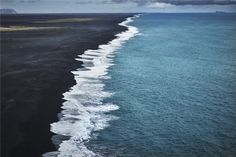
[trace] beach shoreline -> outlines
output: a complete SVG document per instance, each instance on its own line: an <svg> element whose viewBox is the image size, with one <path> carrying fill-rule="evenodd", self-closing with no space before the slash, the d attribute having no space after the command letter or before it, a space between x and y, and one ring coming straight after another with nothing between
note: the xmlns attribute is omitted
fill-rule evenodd
<svg viewBox="0 0 236 157"><path fill-rule="evenodd" d="M63 93L63 99L66 100L63 104L59 120L51 124L51 131L57 134L53 137L53 141L58 148L58 151L48 152L43 155L44 157L59 156L96 156L96 153L89 149L87 145L92 138L93 140L93 135L103 130L109 126L110 121L117 120L119 118L108 113L119 109L119 105L112 102L104 102L106 98L112 97L113 93L104 89L105 85L104 80L111 79L108 70L113 64L113 58L115 55L127 41L139 34L138 28L130 25L139 15L134 15L134 16L126 18L126 20L118 24L128 29L117 34L115 39L111 40L106 44L99 45L98 49L88 49L83 54L78 56L77 61L82 61L83 68L80 68L72 72L76 81L75 85L71 87L69 91Z"/></svg>
<svg viewBox="0 0 236 157"><path fill-rule="evenodd" d="M57 115L61 110L61 106L63 102L62 98L62 94L75 84L75 81L71 71L81 67L82 62L76 61L77 56L82 54L86 49L96 49L99 45L104 44L115 38L115 35L127 29L117 24L123 21L131 14L104 14L100 15L90 14L76 14L74 15L45 15L40 17L37 15L16 15L8 17L2 17L1 26L11 25L15 24L21 25L25 25L29 27L45 27L45 25L49 27L71 27L69 28L51 30L27 30L4 32L1 35L1 60L1 73L2 97L1 101L2 141L2 156L8 157L15 156L35 157L40 156L45 152L54 151L55 147L52 143L51 138L53 134L50 131L50 124L58 120ZM28 22L36 20L39 21L65 18L70 18L80 17L98 18L100 20L63 23L64 22L54 23L40 23Z"/></svg>

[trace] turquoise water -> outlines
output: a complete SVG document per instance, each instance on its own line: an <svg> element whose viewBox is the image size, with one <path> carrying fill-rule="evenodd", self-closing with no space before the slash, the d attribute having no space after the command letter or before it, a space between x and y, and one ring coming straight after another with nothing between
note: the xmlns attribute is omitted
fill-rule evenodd
<svg viewBox="0 0 236 157"><path fill-rule="evenodd" d="M112 102L120 107L119 110L109 113L120 118L110 122L110 126L103 130L99 131L96 138L88 143L88 147L98 154L106 156L133 157L195 157L199 156L214 157L218 156L223 157L233 157L236 153L236 48L236 14L145 14L135 20L130 24L138 28L141 34L131 39L126 43L122 47L115 56L114 61L115 65L109 68L109 74L112 79L105 81L107 91L115 92L115 95L105 100L105 102Z"/></svg>

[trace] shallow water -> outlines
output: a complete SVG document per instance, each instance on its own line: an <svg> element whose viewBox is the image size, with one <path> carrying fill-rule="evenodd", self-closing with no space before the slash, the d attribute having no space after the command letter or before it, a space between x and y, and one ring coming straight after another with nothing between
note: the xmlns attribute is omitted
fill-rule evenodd
<svg viewBox="0 0 236 157"><path fill-rule="evenodd" d="M105 114L107 113L119 109L119 106L110 102L103 103L104 99L112 96L113 92L104 90L104 81L110 78L107 71L112 65L114 54L122 47L120 46L138 33L138 29L127 24L133 21L133 17L129 17L118 25L128 28L127 30L116 35L116 38L106 44L101 45L95 50L87 50L76 58L77 61L83 61L82 67L74 71L72 71L76 84L63 94L65 102L62 105L62 110L59 116L59 121L55 122L51 124L51 132L57 134L52 137L52 141L58 149L57 151L49 152L42 155L45 157L50 157L54 156L61 157L93 157L97 155L94 152L88 149L86 145L94 135L94 132L102 130L108 126L109 121L117 119L116 116Z"/></svg>
<svg viewBox="0 0 236 157"><path fill-rule="evenodd" d="M144 14L131 24L139 29L141 35L131 39L119 50L114 59L114 65L108 70L111 80L105 80L105 90L115 92L113 96L105 99L103 103L110 102L119 106L119 109L110 113L114 116L119 117L119 119L110 122L110 126L101 131L97 132L97 137L87 144L90 150L104 156L135 157L181 157L210 156L233 157L236 153L236 60L236 14Z"/></svg>

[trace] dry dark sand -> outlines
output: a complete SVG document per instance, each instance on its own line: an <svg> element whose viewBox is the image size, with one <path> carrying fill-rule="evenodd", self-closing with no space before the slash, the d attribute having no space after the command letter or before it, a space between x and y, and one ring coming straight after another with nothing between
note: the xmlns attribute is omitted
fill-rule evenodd
<svg viewBox="0 0 236 157"><path fill-rule="evenodd" d="M115 37L114 35L126 29L116 25L130 15L126 14L46 14L22 15L13 15L1 16L1 27L15 26L26 27L55 27L60 29L49 29L19 30L15 31L1 32L1 150L1 157L37 157L46 152L56 150L51 141L52 134L50 131L50 123L57 121L57 113L59 113L62 102L62 94L68 90L75 83L73 75L69 72L81 67L81 63L74 60L77 56L82 53L87 49L96 49L100 44L104 44ZM37 22L44 21L63 19L70 19L72 18L92 18L93 20L76 21L72 22L67 20L64 22Z"/></svg>

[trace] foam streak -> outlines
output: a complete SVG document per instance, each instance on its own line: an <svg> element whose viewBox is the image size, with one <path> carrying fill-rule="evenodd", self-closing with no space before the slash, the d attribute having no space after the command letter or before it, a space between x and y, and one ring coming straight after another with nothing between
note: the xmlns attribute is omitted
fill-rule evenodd
<svg viewBox="0 0 236 157"><path fill-rule="evenodd" d="M108 72L108 68L113 65L113 58L115 53L121 48L122 44L139 33L136 27L127 25L135 18L138 17L137 15L133 17L129 17L118 25L126 27L129 29L121 33L117 34L115 39L109 42L108 44L100 45L97 50L86 50L83 54L78 56L75 60L82 61L84 66L87 70L78 69L72 72L76 81L76 85L72 86L69 91L63 94L65 102L63 102L61 115L59 121L51 124L51 131L57 135L53 138L55 142L54 143L58 144L58 151L46 153L42 156L47 157L95 157L99 156L90 150L86 147L86 143L92 138L93 132L101 130L105 128L109 125L109 121L116 119L118 118L110 114L105 114L105 113L120 109L117 105L108 103L104 105L103 100L106 98L112 96L112 93L108 91L104 91L105 84L103 82L104 79L109 79ZM61 138L62 139L66 139L58 143L59 139L57 138L58 136L67 137L67 139Z"/></svg>

